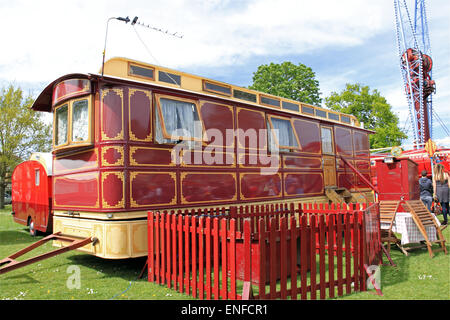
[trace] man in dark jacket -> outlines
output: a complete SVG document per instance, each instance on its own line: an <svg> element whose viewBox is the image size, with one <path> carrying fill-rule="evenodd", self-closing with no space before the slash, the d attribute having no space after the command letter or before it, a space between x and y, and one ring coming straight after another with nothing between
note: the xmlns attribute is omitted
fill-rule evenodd
<svg viewBox="0 0 450 320"><path fill-rule="evenodd" d="M421 172L421 176L423 176L419 179L420 193L420 198L422 201L427 207L430 212L431 212L431 208L433 191L432 181L428 178L427 177L427 172L428 171L424 170Z"/></svg>

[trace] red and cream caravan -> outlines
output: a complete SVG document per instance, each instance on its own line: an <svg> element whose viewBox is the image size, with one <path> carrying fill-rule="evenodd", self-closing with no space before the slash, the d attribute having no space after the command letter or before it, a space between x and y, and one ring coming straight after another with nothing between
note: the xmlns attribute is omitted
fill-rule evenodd
<svg viewBox="0 0 450 320"><path fill-rule="evenodd" d="M127 258L147 255L147 211L175 208L224 207L240 203L297 202L330 202L329 190L347 190L346 201L373 199L372 193L358 176L346 167L340 157L344 157L366 177L370 179L368 131L360 127L355 117L317 107L165 68L122 58L114 58L104 63L104 76L97 74L68 74L50 83L38 97L32 108L37 111L52 112L54 116L53 152L53 196L54 232L83 237L95 236L99 241L83 248L86 252L105 258Z"/></svg>
<svg viewBox="0 0 450 320"><path fill-rule="evenodd" d="M28 226L32 236L36 235L36 231L47 232L52 232L52 226L52 155L49 153L33 153L28 160L21 163L14 170L12 176L12 212L15 222Z"/></svg>

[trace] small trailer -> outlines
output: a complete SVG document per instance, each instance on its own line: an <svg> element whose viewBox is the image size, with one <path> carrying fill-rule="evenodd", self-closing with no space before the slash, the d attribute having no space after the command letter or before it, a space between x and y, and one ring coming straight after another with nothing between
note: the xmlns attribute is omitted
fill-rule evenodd
<svg viewBox="0 0 450 320"><path fill-rule="evenodd" d="M46 233L52 233L52 155L49 153L33 153L29 160L23 162L14 169L12 176L12 214L15 222L28 226L32 236L35 236L38 231Z"/></svg>

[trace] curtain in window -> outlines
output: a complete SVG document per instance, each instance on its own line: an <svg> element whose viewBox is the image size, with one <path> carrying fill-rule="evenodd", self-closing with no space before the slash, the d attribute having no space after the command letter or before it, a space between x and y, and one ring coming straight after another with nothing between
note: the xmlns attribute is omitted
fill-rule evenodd
<svg viewBox="0 0 450 320"><path fill-rule="evenodd" d="M174 136L181 136L187 138L196 138L201 139L202 131L194 127L199 125L199 117L195 105L192 103L161 98L160 101L164 123L167 133Z"/></svg>
<svg viewBox="0 0 450 320"><path fill-rule="evenodd" d="M273 127L275 136L277 139L280 146L280 147L283 146L298 147L298 144L296 138L292 129L291 122L288 120L281 119L275 118L271 118L271 120Z"/></svg>
<svg viewBox="0 0 450 320"><path fill-rule="evenodd" d="M68 106L66 105L57 109L56 114L56 138L55 145L60 145L66 142L67 142L68 120Z"/></svg>
<svg viewBox="0 0 450 320"><path fill-rule="evenodd" d="M88 140L89 127L88 126L88 100L82 100L74 102L73 107L73 111L72 128L73 136L72 141L84 141Z"/></svg>
<svg viewBox="0 0 450 320"><path fill-rule="evenodd" d="M322 144L322 152L325 153L331 154L333 153L333 149L332 138L331 129L325 128L321 128Z"/></svg>

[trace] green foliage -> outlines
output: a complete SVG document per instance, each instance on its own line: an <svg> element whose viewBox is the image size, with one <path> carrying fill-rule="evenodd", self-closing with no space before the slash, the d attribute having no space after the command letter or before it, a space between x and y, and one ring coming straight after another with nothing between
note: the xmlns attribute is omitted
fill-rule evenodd
<svg viewBox="0 0 450 320"><path fill-rule="evenodd" d="M376 133L370 136L370 148L376 148L389 147L401 144L401 140L407 138L407 135L398 128L399 121L398 117L392 112L391 107L376 89L371 91L369 87L358 84L346 84L346 88L340 93L333 92L329 97L325 98L325 105L329 108L333 110L349 114L356 116L359 121L364 123L365 128L376 131Z"/></svg>
<svg viewBox="0 0 450 320"><path fill-rule="evenodd" d="M0 208L3 208L3 203L4 191L10 180L12 172L16 165L29 158L30 154L37 151L44 152L49 151L51 147L51 125L45 124L40 113L30 109L34 99L30 96L24 97L23 91L11 85L7 88L2 88L0 94Z"/></svg>
<svg viewBox="0 0 450 320"><path fill-rule="evenodd" d="M269 63L271 65L261 65L253 75L253 84L248 88L255 90L282 97L292 99L298 101L315 105L320 105L321 101L319 89L319 83L315 78L315 74L312 69L300 63L298 66L290 62L284 62L280 64Z"/></svg>

